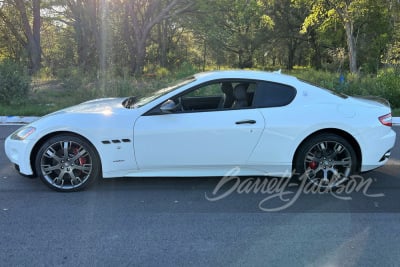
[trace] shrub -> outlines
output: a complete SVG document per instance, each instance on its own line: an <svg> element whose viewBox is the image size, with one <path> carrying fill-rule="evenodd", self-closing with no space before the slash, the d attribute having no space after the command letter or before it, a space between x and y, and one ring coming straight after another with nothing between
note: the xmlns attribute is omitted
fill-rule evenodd
<svg viewBox="0 0 400 267"><path fill-rule="evenodd" d="M386 69L385 71L381 71L378 75L376 79L377 87L381 95L390 101L392 107L396 108L400 108L400 70L398 69Z"/></svg>
<svg viewBox="0 0 400 267"><path fill-rule="evenodd" d="M195 66L188 62L183 62L179 68L175 71L175 78L180 79L185 78L194 74L200 71L195 67Z"/></svg>
<svg viewBox="0 0 400 267"><path fill-rule="evenodd" d="M30 87L30 77L27 73L26 69L19 64L8 59L7 59L0 62L0 102L7 105L14 103L16 104L23 103L26 97Z"/></svg>
<svg viewBox="0 0 400 267"><path fill-rule="evenodd" d="M78 90L90 81L90 75L89 75L79 68L77 67L69 67L64 69L60 69L57 74L57 77L62 81L63 85L64 88L68 90Z"/></svg>
<svg viewBox="0 0 400 267"><path fill-rule="evenodd" d="M170 75L170 74L169 70L163 67L160 67L156 69L156 73L157 77L162 78L164 78Z"/></svg>
<svg viewBox="0 0 400 267"><path fill-rule="evenodd" d="M400 69L388 68L390 69L384 69L379 72L377 76L364 75L360 77L350 74L345 75L344 83L340 81L340 76L338 73L334 73L323 71L318 71L310 69L290 72L291 74L300 78L314 83L318 85L329 89L334 90L353 96L378 96L387 99L391 104L392 108L400 108Z"/></svg>
<svg viewBox="0 0 400 267"><path fill-rule="evenodd" d="M133 85L131 80L126 78L120 78L116 77L118 78L112 78L105 80L100 80L98 83L97 90L101 90L102 95L96 95L99 97L120 97L129 96L132 94L133 90Z"/></svg>

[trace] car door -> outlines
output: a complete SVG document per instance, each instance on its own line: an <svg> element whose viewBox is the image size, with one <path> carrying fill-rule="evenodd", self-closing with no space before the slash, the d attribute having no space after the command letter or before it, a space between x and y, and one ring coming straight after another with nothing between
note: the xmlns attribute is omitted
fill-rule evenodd
<svg viewBox="0 0 400 267"><path fill-rule="evenodd" d="M238 110L210 111L142 116L136 121L134 129L134 139L135 155L139 169L187 168L196 167L244 166L259 140L264 127L264 118L257 109L240 109Z"/></svg>

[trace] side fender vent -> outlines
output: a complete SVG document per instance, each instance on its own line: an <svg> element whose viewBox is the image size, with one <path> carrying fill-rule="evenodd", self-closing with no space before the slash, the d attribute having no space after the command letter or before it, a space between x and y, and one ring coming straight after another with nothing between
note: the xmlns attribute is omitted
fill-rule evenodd
<svg viewBox="0 0 400 267"><path fill-rule="evenodd" d="M111 144L126 143L130 143L131 141L132 140L128 139L124 138L126 139L121 139L105 140L101 141L101 143L106 145Z"/></svg>

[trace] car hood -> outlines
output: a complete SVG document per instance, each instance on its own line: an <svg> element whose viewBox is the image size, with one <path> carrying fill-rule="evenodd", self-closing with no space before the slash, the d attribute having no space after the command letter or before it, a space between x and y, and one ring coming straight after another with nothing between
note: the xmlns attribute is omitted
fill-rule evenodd
<svg viewBox="0 0 400 267"><path fill-rule="evenodd" d="M60 113L104 113L102 114L116 112L120 110L124 110L126 109L122 106L122 102L124 98L103 98L101 99L92 100L70 107L66 108L57 112L51 114L49 115Z"/></svg>
<svg viewBox="0 0 400 267"><path fill-rule="evenodd" d="M95 133L98 138L110 138L115 136L119 137L122 136L128 138L132 133L132 127L137 118L140 114L139 108L132 109L128 109L123 106L122 101L126 98L103 98L89 101L60 110L47 115L29 124L37 129L37 131L29 137L34 138L38 136L43 136L49 133L57 131L63 131L74 132L88 138ZM113 132L109 130L113 128Z"/></svg>
<svg viewBox="0 0 400 267"><path fill-rule="evenodd" d="M51 113L42 117L38 120L35 121L31 124L38 125L56 125L60 124L65 125L71 125L74 123L68 123L76 120L77 121L89 123L93 125L97 121L102 121L104 122L106 118L112 119L113 122L117 122L121 121L123 117L127 117L134 119L140 113L135 109L128 109L123 106L122 101L126 98L103 98L101 99L92 100Z"/></svg>

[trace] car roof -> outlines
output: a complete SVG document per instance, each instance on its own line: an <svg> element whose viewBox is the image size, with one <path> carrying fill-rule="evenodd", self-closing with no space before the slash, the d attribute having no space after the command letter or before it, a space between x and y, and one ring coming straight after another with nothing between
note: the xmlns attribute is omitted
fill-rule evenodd
<svg viewBox="0 0 400 267"><path fill-rule="evenodd" d="M199 80L205 80L228 79L246 79L263 80L280 83L291 83L295 82L296 83L300 81L297 78L289 75L282 74L279 72L268 72L264 71L246 70L224 70L220 71L212 71L199 73L195 75L195 78Z"/></svg>

